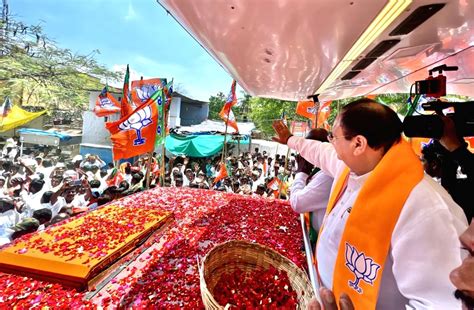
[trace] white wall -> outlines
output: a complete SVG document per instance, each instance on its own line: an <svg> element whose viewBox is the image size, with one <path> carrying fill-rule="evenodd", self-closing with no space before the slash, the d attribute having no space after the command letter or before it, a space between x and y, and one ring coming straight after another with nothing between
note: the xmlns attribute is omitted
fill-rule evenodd
<svg viewBox="0 0 474 310"><path fill-rule="evenodd" d="M251 142L250 151L254 153L254 149L258 147L261 154L265 150L269 156L273 158L274 158L277 153L281 155L287 155L288 148L287 145L280 144L276 142L272 141L255 139L252 139ZM297 153L293 150L291 150L290 153Z"/></svg>
<svg viewBox="0 0 474 310"><path fill-rule="evenodd" d="M89 103L89 110L83 112L83 132L82 143L90 144L94 144L106 146L111 146L110 135L109 131L105 127L105 117L98 117L91 111L95 106L96 100L100 92L96 91L97 92L90 92ZM114 121L120 119L120 113L114 113L116 114L107 117L107 121ZM114 94L113 94L116 99L119 98Z"/></svg>
<svg viewBox="0 0 474 310"><path fill-rule="evenodd" d="M174 128L181 125L180 112L181 114L181 98L177 97L173 97L172 100L169 113L168 123L168 127L170 128Z"/></svg>

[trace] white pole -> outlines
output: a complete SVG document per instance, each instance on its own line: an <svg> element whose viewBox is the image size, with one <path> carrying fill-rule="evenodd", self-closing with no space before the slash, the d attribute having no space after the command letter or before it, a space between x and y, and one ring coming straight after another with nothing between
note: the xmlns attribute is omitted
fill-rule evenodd
<svg viewBox="0 0 474 310"><path fill-rule="evenodd" d="M313 251L309 237L309 234L306 228L305 217L304 219L304 214L300 214L301 228L302 228L304 244L307 261L310 280L312 286L316 297L321 304L321 300L319 294L319 290L318 277L317 272L312 260L313 256Z"/></svg>
<svg viewBox="0 0 474 310"><path fill-rule="evenodd" d="M23 155L23 149L24 141L23 143L24 137L22 136L20 136L20 157L24 156Z"/></svg>

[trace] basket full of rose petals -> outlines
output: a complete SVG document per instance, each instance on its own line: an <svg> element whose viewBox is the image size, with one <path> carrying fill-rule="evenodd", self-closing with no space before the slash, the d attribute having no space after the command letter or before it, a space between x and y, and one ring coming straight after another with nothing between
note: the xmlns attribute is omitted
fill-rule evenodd
<svg viewBox="0 0 474 310"><path fill-rule="evenodd" d="M208 309L248 309L252 308L271 309L306 309L310 300L315 297L312 287L306 273L285 257L266 247L259 244L236 240L232 240L218 245L207 254L202 261L199 268L201 293L204 305Z"/></svg>

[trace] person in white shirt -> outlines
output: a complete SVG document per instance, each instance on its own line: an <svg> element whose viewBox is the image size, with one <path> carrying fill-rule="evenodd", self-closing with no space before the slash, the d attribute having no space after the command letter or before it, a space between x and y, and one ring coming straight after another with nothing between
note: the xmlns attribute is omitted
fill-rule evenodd
<svg viewBox="0 0 474 310"><path fill-rule="evenodd" d="M95 167L99 169L100 169L106 165L106 164L99 156L93 155L87 154L89 155L86 155L82 162L80 164L80 168L81 168L85 171L90 171Z"/></svg>
<svg viewBox="0 0 474 310"><path fill-rule="evenodd" d="M42 173L44 176L46 181L48 181L54 168L50 159L44 159L43 161L42 159L41 165L36 168L35 172L38 173ZM47 182L46 185L47 186L49 187L49 182Z"/></svg>
<svg viewBox="0 0 474 310"><path fill-rule="evenodd" d="M6 143L2 151L2 156L11 159L9 160L14 160L18 152L18 150L16 140L15 142L13 138L8 138L6 141Z"/></svg>
<svg viewBox="0 0 474 310"><path fill-rule="evenodd" d="M372 289L370 284L377 280L380 285L377 294L371 296L376 299L378 309L460 309L461 303L453 297L454 286L447 280L452 269L461 264L462 258L458 236L467 228L467 221L461 208L454 202L446 191L428 176L423 174L420 161L413 162L419 166L405 168L420 170L421 180L408 193L392 232L382 276L376 272L363 280L355 275L357 281L346 283L342 292L350 294L353 301L360 302L371 298L361 293ZM273 126L278 136L274 140L289 146L297 151L310 162L339 181L339 176L348 175L345 183L333 182L333 192L336 183L342 185L334 198L334 207L324 220L324 228L319 238L316 250L317 261L320 279L324 287L333 288L333 283L340 283L340 279L333 278L336 267L346 272L356 272L349 267L356 265L351 260L362 257L367 261L369 253L357 252L358 257L351 257L355 249L346 246L346 266L336 264L341 256L337 249L342 249L344 245L340 246L348 219L354 214L360 214L363 209L351 210L359 197L363 195L365 186L378 186L382 190L387 182L366 182L387 154L394 154L391 149L399 150L407 144L401 140L402 125L397 115L393 110L370 99L365 98L349 104L343 108L334 123L332 133L328 136L330 143L326 143L294 137L283 123L276 121ZM382 208L388 202L380 200L379 204ZM398 193L399 188L392 188L394 193ZM371 269L375 262L369 259ZM373 219L366 219L376 222L383 219ZM361 231L371 226L361 226ZM368 240L378 236L368 235Z"/></svg>
<svg viewBox="0 0 474 310"><path fill-rule="evenodd" d="M11 228L20 222L20 215L17 211L17 204L14 200L9 197L2 197L0 200L0 246L11 242L11 235L13 234L13 230Z"/></svg>
<svg viewBox="0 0 474 310"><path fill-rule="evenodd" d="M25 203L24 206L24 211L21 217L31 217L34 211L44 208L41 204L41 199L43 195L44 191L44 187L45 181L38 179L33 179L29 184L28 191L24 190L19 194Z"/></svg>
<svg viewBox="0 0 474 310"><path fill-rule="evenodd" d="M259 171L255 170L254 170L253 169L251 177L252 181L252 192L255 193L256 193L257 189L258 186L264 183L264 180L262 180Z"/></svg>
<svg viewBox="0 0 474 310"><path fill-rule="evenodd" d="M331 188L333 182L333 178L322 171L319 171L311 177L310 176L314 168L312 164L305 160L301 155L297 155L296 162L297 160L298 165L293 183L290 190L290 203L293 210L298 213L312 212L311 221L313 229L318 232L323 220L328 202ZM307 134L306 139L316 140L324 142L327 142L327 136L328 132L325 129L319 128L317 129L313 129Z"/></svg>
<svg viewBox="0 0 474 310"><path fill-rule="evenodd" d="M72 208L75 207L74 203L74 199L76 195L76 188L69 183L71 182L64 182L60 189L58 191L54 192L50 199L52 214L53 217L57 215L64 208L65 208L72 212Z"/></svg>
<svg viewBox="0 0 474 310"><path fill-rule="evenodd" d="M189 187L190 185L193 181L195 177L194 172L189 168L188 167L185 171L183 179L183 187Z"/></svg>

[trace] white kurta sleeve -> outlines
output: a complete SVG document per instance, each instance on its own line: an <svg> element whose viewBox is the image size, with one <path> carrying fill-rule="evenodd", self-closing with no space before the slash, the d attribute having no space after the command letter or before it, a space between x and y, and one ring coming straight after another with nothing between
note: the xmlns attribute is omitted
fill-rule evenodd
<svg viewBox="0 0 474 310"><path fill-rule="evenodd" d="M325 143L315 140L304 139L304 138L292 136L288 141L288 147L293 149L300 153L300 155L304 158L309 162L318 167L328 175L334 178L340 173L341 165L343 165L342 161L337 158L336 152L333 146L329 143Z"/></svg>
<svg viewBox="0 0 474 310"><path fill-rule="evenodd" d="M330 188L332 183L331 180L320 171L313 178L307 185L306 183L308 176L306 173L300 172L296 174L290 193L290 202L293 210L298 213L312 212L318 209L325 209L329 195Z"/></svg>

